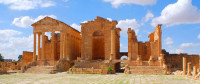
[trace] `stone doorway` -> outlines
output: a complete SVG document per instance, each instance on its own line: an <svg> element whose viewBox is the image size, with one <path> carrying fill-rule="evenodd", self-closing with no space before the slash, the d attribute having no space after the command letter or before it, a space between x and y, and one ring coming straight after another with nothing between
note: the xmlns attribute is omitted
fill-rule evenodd
<svg viewBox="0 0 200 84"><path fill-rule="evenodd" d="M104 60L105 58L104 43L104 35L102 31L97 31L93 33L92 48L92 60L100 60L98 59Z"/></svg>

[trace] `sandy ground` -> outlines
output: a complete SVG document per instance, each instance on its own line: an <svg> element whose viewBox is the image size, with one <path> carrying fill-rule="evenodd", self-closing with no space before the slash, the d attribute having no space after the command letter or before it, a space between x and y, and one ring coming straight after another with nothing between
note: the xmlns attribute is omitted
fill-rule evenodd
<svg viewBox="0 0 200 84"><path fill-rule="evenodd" d="M64 73L50 74L33 74L19 73L15 73L17 74L0 75L0 84L200 84L200 82L193 80L187 79L183 77L179 76L171 75L137 75L129 74L131 75L119 74L106 75L90 74L68 74Z"/></svg>

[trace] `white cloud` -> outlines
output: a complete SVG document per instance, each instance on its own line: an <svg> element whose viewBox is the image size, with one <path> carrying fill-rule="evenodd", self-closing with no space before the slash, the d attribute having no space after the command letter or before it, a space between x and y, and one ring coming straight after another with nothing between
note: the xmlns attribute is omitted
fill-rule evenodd
<svg viewBox="0 0 200 84"><path fill-rule="evenodd" d="M21 37L16 35L21 35L21 32L14 30L0 30L0 38L3 38L1 39L0 39L0 43L1 47L0 48L0 53L5 57L3 58L10 59L16 59L17 61L18 55L22 54L22 51L27 50L32 50L33 42L33 35L31 35L27 37Z"/></svg>
<svg viewBox="0 0 200 84"><path fill-rule="evenodd" d="M175 53L176 54L185 53L185 50L179 47L169 46L168 47L169 53Z"/></svg>
<svg viewBox="0 0 200 84"><path fill-rule="evenodd" d="M112 5L112 7L117 8L121 5L124 4L131 4L144 5L151 5L156 4L156 1L158 0L102 0L105 2L110 2Z"/></svg>
<svg viewBox="0 0 200 84"><path fill-rule="evenodd" d="M185 49L189 49L195 47L196 46L200 46L200 43L182 43L180 47Z"/></svg>
<svg viewBox="0 0 200 84"><path fill-rule="evenodd" d="M88 23L88 21L85 21L81 22L81 24L86 23Z"/></svg>
<svg viewBox="0 0 200 84"><path fill-rule="evenodd" d="M177 49L176 48L175 53L180 54L180 53L184 53L184 50L182 49Z"/></svg>
<svg viewBox="0 0 200 84"><path fill-rule="evenodd" d="M155 26L158 24L166 24L167 26L171 26L181 24L191 24L200 23L200 11L197 7L192 5L192 0L178 0L176 3L172 4L170 4L163 9L161 13L161 16L157 17L152 20L152 25Z"/></svg>
<svg viewBox="0 0 200 84"><path fill-rule="evenodd" d="M135 34L138 35L140 24L139 25L136 19L125 19L127 20L122 20L118 21L118 23L117 27L121 28L122 29L122 33L125 32L123 33L127 32L128 28L130 28L135 29L133 30L137 33Z"/></svg>
<svg viewBox="0 0 200 84"><path fill-rule="evenodd" d="M32 25L33 23L38 21L42 19L47 16L51 17L56 19L57 17L54 15L41 15L36 18L35 19L30 17L31 16L23 16L15 18L14 19L12 23L14 25L19 27L26 28L31 27L31 23Z"/></svg>
<svg viewBox="0 0 200 84"><path fill-rule="evenodd" d="M199 39L200 39L200 34L196 37Z"/></svg>
<svg viewBox="0 0 200 84"><path fill-rule="evenodd" d="M145 23L146 22L147 22L154 17L154 14L150 11L149 10L143 19Z"/></svg>
<svg viewBox="0 0 200 84"><path fill-rule="evenodd" d="M165 44L168 45L173 44L173 39L171 37L167 37L164 41Z"/></svg>
<svg viewBox="0 0 200 84"><path fill-rule="evenodd" d="M107 18L107 20L112 21L112 18Z"/></svg>
<svg viewBox="0 0 200 84"><path fill-rule="evenodd" d="M53 1L51 0L0 0L0 3L3 4L8 5L10 9L17 10L28 10L37 8L42 7L40 8L54 6L57 4Z"/></svg>
<svg viewBox="0 0 200 84"><path fill-rule="evenodd" d="M72 27L79 31L80 33L81 31L81 26L74 23L70 26Z"/></svg>
<svg viewBox="0 0 200 84"><path fill-rule="evenodd" d="M13 30L0 30L0 35L1 39L0 37L0 43L2 43L8 40L10 40L8 39L12 37L12 36L21 34L21 32Z"/></svg>

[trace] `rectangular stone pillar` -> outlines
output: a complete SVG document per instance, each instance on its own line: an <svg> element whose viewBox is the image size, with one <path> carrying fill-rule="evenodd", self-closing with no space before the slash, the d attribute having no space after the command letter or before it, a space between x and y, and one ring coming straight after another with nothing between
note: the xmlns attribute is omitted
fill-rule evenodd
<svg viewBox="0 0 200 84"><path fill-rule="evenodd" d="M131 39L132 35L131 28L129 28L127 32L128 34L128 59L130 62L132 55L132 40Z"/></svg>
<svg viewBox="0 0 200 84"><path fill-rule="evenodd" d="M66 41L65 45L66 43L65 48L66 46L65 54L66 58L65 56L66 60L70 60L69 55L70 57L69 52L69 48L70 50L69 45L69 40L70 42L69 38L69 34L66 33L65 39L66 39L65 43Z"/></svg>
<svg viewBox="0 0 200 84"><path fill-rule="evenodd" d="M66 54L66 32L64 30L63 35L63 56L64 60L66 56L65 52Z"/></svg>
<svg viewBox="0 0 200 84"><path fill-rule="evenodd" d="M114 59L115 57L115 29L113 27L111 30L111 51L110 60Z"/></svg>
<svg viewBox="0 0 200 84"><path fill-rule="evenodd" d="M34 43L33 56L33 61L36 61L36 33L34 33Z"/></svg>
<svg viewBox="0 0 200 84"><path fill-rule="evenodd" d="M60 34L60 59L63 59L63 31L61 31Z"/></svg>
<svg viewBox="0 0 200 84"><path fill-rule="evenodd" d="M183 75L186 75L187 65L187 60L185 56L183 58Z"/></svg>
<svg viewBox="0 0 200 84"><path fill-rule="evenodd" d="M38 33L38 56L37 60L40 60L41 58L41 40L40 42L41 38L41 33Z"/></svg>
<svg viewBox="0 0 200 84"><path fill-rule="evenodd" d="M189 61L188 66L187 76L191 76L191 61L190 63Z"/></svg>
<svg viewBox="0 0 200 84"><path fill-rule="evenodd" d="M42 53L41 60L45 60L45 32L42 32Z"/></svg>
<svg viewBox="0 0 200 84"><path fill-rule="evenodd" d="M196 76L197 74L197 67L195 66L193 66L193 76Z"/></svg>
<svg viewBox="0 0 200 84"><path fill-rule="evenodd" d="M51 53L52 57L52 60L55 60L55 31L52 31L51 35L52 35L51 41L52 51L52 55Z"/></svg>

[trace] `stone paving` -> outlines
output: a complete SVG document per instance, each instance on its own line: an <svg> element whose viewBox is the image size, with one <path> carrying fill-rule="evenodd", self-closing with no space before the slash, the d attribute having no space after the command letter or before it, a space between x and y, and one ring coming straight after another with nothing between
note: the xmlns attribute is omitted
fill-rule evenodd
<svg viewBox="0 0 200 84"><path fill-rule="evenodd" d="M132 75L134 74L127 75L119 73L119 74L104 75L94 74L68 74L64 72L65 73L49 74L34 74L20 73L5 75L0 75L0 84L45 84L67 84L200 84L198 81L185 78L180 76L170 75Z"/></svg>

